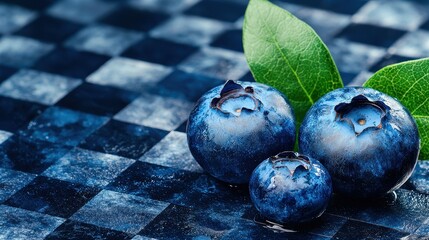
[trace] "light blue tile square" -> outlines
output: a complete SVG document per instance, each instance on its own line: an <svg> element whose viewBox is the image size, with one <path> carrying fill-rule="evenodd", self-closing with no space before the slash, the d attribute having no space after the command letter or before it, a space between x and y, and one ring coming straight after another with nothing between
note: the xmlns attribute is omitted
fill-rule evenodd
<svg viewBox="0 0 429 240"><path fill-rule="evenodd" d="M146 10L150 10L168 13L173 14L171 13L176 13L182 11L187 8L200 1L201 0L128 0L129 4L134 7Z"/></svg>
<svg viewBox="0 0 429 240"><path fill-rule="evenodd" d="M78 148L76 148L64 156L46 170L42 175L66 181L81 183L88 186L99 187L103 187L107 185L118 175L135 161L135 160L125 158L113 155L96 152Z"/></svg>
<svg viewBox="0 0 429 240"><path fill-rule="evenodd" d="M185 100L149 94L143 94L116 115L115 114L114 119L139 125L171 131L177 128L187 119L194 105L194 104Z"/></svg>
<svg viewBox="0 0 429 240"><path fill-rule="evenodd" d="M351 73L358 73L367 69L383 57L386 52L387 51L383 48L376 47L363 44L357 43L342 39L336 39L333 41L328 43L328 48L332 55L339 70L344 72Z"/></svg>
<svg viewBox="0 0 429 240"><path fill-rule="evenodd" d="M0 144L1 144L11 137L14 134L6 131L0 130Z"/></svg>
<svg viewBox="0 0 429 240"><path fill-rule="evenodd" d="M7 34L15 31L19 29L34 19L37 15L37 13L24 8L23 8L16 6L4 4L0 4L0 33Z"/></svg>
<svg viewBox="0 0 429 240"><path fill-rule="evenodd" d="M170 167L196 172L203 172L202 168L199 165L193 157L189 149L187 141L186 133L178 132L174 131L170 133L156 145L139 159L141 161L147 162L168 167Z"/></svg>
<svg viewBox="0 0 429 240"><path fill-rule="evenodd" d="M161 65L142 61L117 57L119 58L114 58L108 61L95 72L89 76L88 75L87 81L96 84L113 86L133 91L142 91L146 89L150 86L153 86L173 71L172 69Z"/></svg>
<svg viewBox="0 0 429 240"><path fill-rule="evenodd" d="M347 86L362 86L374 73L366 71L363 71L359 73Z"/></svg>
<svg viewBox="0 0 429 240"><path fill-rule="evenodd" d="M80 23L89 23L94 21L100 18L110 12L115 8L115 3L106 1L96 0L61 0L51 6L47 11L47 13L53 16L64 19L74 21Z"/></svg>
<svg viewBox="0 0 429 240"><path fill-rule="evenodd" d="M199 17L189 16L185 16L181 15L173 18L164 24L156 28L150 32L150 35L154 37L161 38L181 43L199 46L206 45L210 43L215 37L224 31L230 26L226 23L214 20Z"/></svg>
<svg viewBox="0 0 429 240"><path fill-rule="evenodd" d="M87 223L102 227L134 234L136 234L167 207L169 203L143 198L131 195L114 192L113 191L103 190L72 216L72 219L78 221Z"/></svg>
<svg viewBox="0 0 429 240"><path fill-rule="evenodd" d="M123 29L106 25L92 25L94 26L89 26L83 29L70 38L66 43L66 45L74 48L80 50L84 50L101 54L109 55L113 56L121 54L124 50L141 39L142 39L144 34L133 31Z"/></svg>
<svg viewBox="0 0 429 240"><path fill-rule="evenodd" d="M33 240L42 239L50 233L65 221L64 219L57 217L52 216L17 208L7 206L3 205L0 205L0 239L20 239Z"/></svg>
<svg viewBox="0 0 429 240"><path fill-rule="evenodd" d="M35 178L35 175L8 169L0 168L0 203L6 200L7 199L16 192L27 185L29 183Z"/></svg>
<svg viewBox="0 0 429 240"><path fill-rule="evenodd" d="M390 48L390 52L400 55L410 57L420 58L424 58L429 56L429 32L422 30L418 30L413 32L408 33L400 39Z"/></svg>
<svg viewBox="0 0 429 240"><path fill-rule="evenodd" d="M24 67L28 67L32 65L41 57L46 54L53 49L53 45L45 43L29 38L22 37L16 36L5 36L0 39L0 60L1 64L14 67L20 68Z"/></svg>
<svg viewBox="0 0 429 240"><path fill-rule="evenodd" d="M415 2L402 0L397 0L393 1L387 0L382 0L378 1L370 1L360 9L358 13L353 16L353 21L359 23L364 23L393 28L407 30L412 30L417 29L420 25L426 19L428 15L429 7L421 5Z"/></svg>
<svg viewBox="0 0 429 240"><path fill-rule="evenodd" d="M311 26L323 40L327 40L333 37L336 33L340 31L345 27L351 22L351 18L349 15L345 15L327 11L316 9L304 8L296 13L296 16L303 21Z"/></svg>
<svg viewBox="0 0 429 240"><path fill-rule="evenodd" d="M191 56L178 66L179 68L187 72L196 73L207 76L212 77L223 80L230 80L228 79L237 80L244 76L249 70L248 65L243 53L236 52L223 49L219 48L205 47L198 52Z"/></svg>
<svg viewBox="0 0 429 240"><path fill-rule="evenodd" d="M12 76L0 85L0 95L6 96L19 99L36 102L48 105L54 104L63 97L79 85L81 84L81 80L64 77L63 76L50 74L31 70L22 70Z"/></svg>

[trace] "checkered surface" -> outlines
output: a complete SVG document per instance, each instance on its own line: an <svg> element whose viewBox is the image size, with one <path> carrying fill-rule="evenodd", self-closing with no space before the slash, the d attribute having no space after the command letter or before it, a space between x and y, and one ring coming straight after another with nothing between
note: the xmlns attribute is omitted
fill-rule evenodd
<svg viewBox="0 0 429 240"><path fill-rule="evenodd" d="M205 91L230 79L253 81L244 57L241 42L241 27L247 2L243 0L4 0L0 4L0 239L295 239L426 239L429 233L429 163L420 161L412 178L398 192L396 204L389 205L384 202L357 203L334 196L326 213L316 221L299 227L295 233L273 231L255 223L256 212L249 199L246 188L227 186L208 176L195 161L188 150L185 131L186 120L195 102ZM327 44L337 64L346 85L360 85L371 74L387 64L429 56L429 2L422 0L358 0L354 1L328 0L284 0L275 2L311 25Z"/></svg>

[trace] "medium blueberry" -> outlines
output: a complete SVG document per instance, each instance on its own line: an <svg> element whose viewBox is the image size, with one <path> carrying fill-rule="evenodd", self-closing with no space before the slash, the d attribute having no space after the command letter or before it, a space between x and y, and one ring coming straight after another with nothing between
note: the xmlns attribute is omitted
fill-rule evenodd
<svg viewBox="0 0 429 240"><path fill-rule="evenodd" d="M358 87L349 87L332 91L321 98L310 108L300 128L299 145L301 152L317 159L327 168L332 177L334 191L349 197L366 198L374 198L381 197L398 188L409 178L415 166L418 157L420 141L415 121L406 108L393 98L374 89Z"/></svg>
<svg viewBox="0 0 429 240"><path fill-rule="evenodd" d="M284 95L275 89L263 84L252 82L235 82L230 80L224 85L213 88L202 96L189 116L187 127L187 138L189 147L192 154L201 167L217 179L233 184L243 184L248 183L251 173L258 164L265 159L281 151L293 149L295 141L295 123L292 109Z"/></svg>
<svg viewBox="0 0 429 240"><path fill-rule="evenodd" d="M318 217L326 210L329 200L332 194L332 184L330 176L327 170L316 160L300 154L289 151L290 152L283 152L262 162L254 171L250 180L249 187L251 199L258 211L266 218L277 223L288 224L297 224L309 221Z"/></svg>

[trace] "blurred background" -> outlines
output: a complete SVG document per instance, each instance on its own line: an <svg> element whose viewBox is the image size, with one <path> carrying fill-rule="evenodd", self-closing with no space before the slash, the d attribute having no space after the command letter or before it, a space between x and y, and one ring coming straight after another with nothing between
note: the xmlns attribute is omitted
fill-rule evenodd
<svg viewBox="0 0 429 240"><path fill-rule="evenodd" d="M254 81L244 57L241 40L243 17L248 2L244 0L0 0L0 239L169 239L173 236L179 239L196 238L253 239L289 237L295 239L400 239L416 239L429 233L429 163L420 162L414 175L398 193L396 205L353 205L346 201L335 199L321 219L306 227L299 233L278 233L259 226L253 221L256 212L248 197L247 189L228 187L206 175L188 151L185 129L188 116L198 98L210 88L224 83L226 79ZM372 73L389 64L429 56L429 0L283 0L273 2L311 25L328 46L339 69L345 85L361 85Z"/></svg>

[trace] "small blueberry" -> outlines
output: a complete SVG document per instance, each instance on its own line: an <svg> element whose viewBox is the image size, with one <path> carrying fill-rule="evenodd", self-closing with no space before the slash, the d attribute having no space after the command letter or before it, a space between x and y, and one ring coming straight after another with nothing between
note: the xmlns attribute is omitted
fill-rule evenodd
<svg viewBox="0 0 429 240"><path fill-rule="evenodd" d="M300 154L289 151L281 153L262 162L254 171L250 180L249 187L251 199L258 211L269 220L282 224L297 224L310 221L320 216L326 209L330 198L332 194L332 185L330 176L326 169L316 160Z"/></svg>

